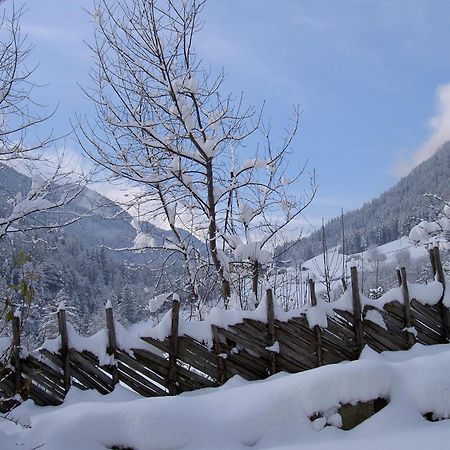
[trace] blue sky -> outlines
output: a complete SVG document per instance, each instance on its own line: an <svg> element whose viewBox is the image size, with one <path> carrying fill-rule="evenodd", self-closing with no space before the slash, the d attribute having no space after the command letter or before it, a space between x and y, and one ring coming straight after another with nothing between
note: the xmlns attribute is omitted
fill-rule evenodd
<svg viewBox="0 0 450 450"><path fill-rule="evenodd" d="M307 216L314 222L339 214L341 206L346 210L358 207L391 186L414 165L429 155L450 136L450 41L450 2L437 0L309 0L229 0L225 1L209 0L204 13L205 25L197 40L197 48L205 63L216 69L224 67L227 78L226 88L235 93L244 92L246 103L259 105L266 100L265 110L275 129L282 129L293 106L298 104L302 110L301 129L294 146L293 161L308 161L309 168L318 171L319 193ZM32 58L40 63L35 80L46 85L38 93L39 99L51 106L59 105L51 124L58 135L67 131L75 113L90 114L90 107L77 85L89 83L87 74L93 61L83 41L91 40L93 27L85 10L91 8L91 1L40 0L28 2L22 27L35 47ZM67 143L76 152L75 142Z"/></svg>

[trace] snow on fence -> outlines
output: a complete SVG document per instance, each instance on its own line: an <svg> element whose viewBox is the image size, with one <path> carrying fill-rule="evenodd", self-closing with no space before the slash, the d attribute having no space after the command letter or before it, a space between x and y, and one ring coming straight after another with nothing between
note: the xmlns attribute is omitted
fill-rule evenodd
<svg viewBox="0 0 450 450"><path fill-rule="evenodd" d="M133 334L114 320L111 304L106 304L106 328L91 337L80 337L66 321L64 307L58 310L59 337L44 344L37 357L21 350L20 335L20 318L14 316L11 358L10 362L0 367L0 396L10 396L12 404L16 394L33 399L38 405L56 405L61 403L72 385L82 389L94 389L105 394L112 391L118 382L145 396L175 395L182 392L221 385L237 374L248 380L262 379L279 371L298 372L321 366L358 358L365 344L377 351L409 349L416 342L426 345L449 342L450 332L449 310L450 296L446 290L439 250L437 246L429 252L435 280L426 285L408 284L405 269L398 270L399 287L389 291L376 301L363 296L358 290L358 276L356 266L351 269L351 286L337 302L327 303L315 296L314 283L310 281L310 304L298 310L283 312L276 306L270 288L256 311L248 312L224 311L208 322L183 322L179 316L179 302L174 300L170 311L161 324L153 328L141 328ZM0 344L6 346L9 339L3 339Z"/></svg>

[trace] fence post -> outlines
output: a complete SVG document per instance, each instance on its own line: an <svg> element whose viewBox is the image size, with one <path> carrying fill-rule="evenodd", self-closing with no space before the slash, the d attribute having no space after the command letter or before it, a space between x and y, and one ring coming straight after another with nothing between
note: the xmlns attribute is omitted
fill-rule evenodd
<svg viewBox="0 0 450 450"><path fill-rule="evenodd" d="M446 288L445 279L439 248L438 246L434 246L432 250L434 263L436 280L442 284L443 288L443 293L439 303L441 308L443 320L444 329L445 337L446 341L449 341L450 335L450 318L449 309L444 305L443 300Z"/></svg>
<svg viewBox="0 0 450 450"><path fill-rule="evenodd" d="M266 289L267 317L268 331L267 338L269 347L273 346L275 342L275 317L274 313L273 292L271 288ZM270 359L269 372L272 376L272 374L276 373L276 352L270 351Z"/></svg>
<svg viewBox="0 0 450 450"><path fill-rule="evenodd" d="M344 293L347 289L347 284L346 280L344 276L342 276L341 278L342 288L343 286L343 291Z"/></svg>
<svg viewBox="0 0 450 450"><path fill-rule="evenodd" d="M314 329L316 336L316 347L318 362L318 366L323 365L323 361L322 340L322 332L319 326L315 324ZM315 290L315 284L313 280L309 277L308 282L311 304L313 307L317 306L317 300Z"/></svg>
<svg viewBox="0 0 450 450"><path fill-rule="evenodd" d="M119 381L119 374L117 364L116 355L117 349L117 345L113 312L111 303L109 299L105 306L106 323L108 332L108 347L107 351L108 355L113 356L115 362L111 365L112 377L112 382L114 387Z"/></svg>
<svg viewBox="0 0 450 450"><path fill-rule="evenodd" d="M406 271L405 267L402 267L401 270L402 291L404 304L405 318L405 327L407 330L408 348L412 347L415 342L415 335L408 330L412 327L411 313L411 309L409 291L407 283L407 278Z"/></svg>
<svg viewBox="0 0 450 450"><path fill-rule="evenodd" d="M14 367L15 373L15 393L20 393L22 389L22 376L20 356L21 344L21 335L20 337L21 329L21 319L19 310L16 310L14 314L12 323L13 339L13 343L12 362Z"/></svg>
<svg viewBox="0 0 450 450"><path fill-rule="evenodd" d="M174 298L172 303L171 320L171 329L169 353L169 364L168 379L169 395L175 395L178 393L177 370L178 344L179 313L180 305L179 300Z"/></svg>
<svg viewBox="0 0 450 450"><path fill-rule="evenodd" d="M396 271L397 279L399 288L400 287L402 286L402 277L401 270L397 268Z"/></svg>
<svg viewBox="0 0 450 450"><path fill-rule="evenodd" d="M432 271L432 275L433 279L435 278L436 274L436 266L434 256L434 250L433 248L429 248L428 250L430 262L431 267Z"/></svg>
<svg viewBox="0 0 450 450"><path fill-rule="evenodd" d="M65 304L63 300L59 306L57 310L59 331L61 339L61 357L63 362L64 382L64 390L66 394L69 390L71 385L70 360L69 349L69 345L67 329L66 317Z"/></svg>
<svg viewBox="0 0 450 450"><path fill-rule="evenodd" d="M354 265L351 269L352 295L353 305L353 314L355 335L356 341L356 345L357 357L359 357L364 345L364 338L362 320L362 313L361 302L358 283L358 276L357 269Z"/></svg>
<svg viewBox="0 0 450 450"><path fill-rule="evenodd" d="M218 330L216 326L212 325L213 341L214 351L217 359L218 377L218 381L221 386L226 382L226 371L225 360L222 356L222 347Z"/></svg>

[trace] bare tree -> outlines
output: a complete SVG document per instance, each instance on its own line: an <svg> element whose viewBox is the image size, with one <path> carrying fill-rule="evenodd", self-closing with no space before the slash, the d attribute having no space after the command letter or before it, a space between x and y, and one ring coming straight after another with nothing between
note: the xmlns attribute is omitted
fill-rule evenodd
<svg viewBox="0 0 450 450"><path fill-rule="evenodd" d="M0 217L0 239L15 233L26 233L63 226L80 219L77 215L55 213L57 209L73 200L83 189L85 184L84 180L74 178L73 173L69 173L65 170L62 155L53 152L52 144L56 144L56 140L50 134L43 138L37 137L39 125L50 118L53 113L41 115L42 107L33 100L32 91L36 86L31 79L35 68L29 68L26 62L32 48L21 31L20 23L24 10L15 8L14 3L6 7L5 2L0 1L2 8L0 23L0 177L3 182L8 172L18 181L11 189L2 182L0 187L1 204ZM19 253L17 257L22 272L17 284L10 286L2 286L0 294L2 304L0 308L0 336L8 333L13 314L20 315L22 328L28 314L34 295L34 284L36 275L30 267L29 260ZM19 166L31 176L31 180L16 173L10 168ZM0 361L8 358L8 350L0 354Z"/></svg>
<svg viewBox="0 0 450 450"><path fill-rule="evenodd" d="M52 117L53 113L41 114L45 109L33 100L32 93L36 86L31 79L37 66L28 67L27 60L32 49L21 29L20 21L24 13L24 8L16 9L13 3L7 8L1 0L0 4L4 6L0 20L0 171L5 169L5 165L18 166L33 178L29 192L15 192L10 195L4 186L0 194L6 198L10 207L5 210L0 218L0 239L7 234L15 232L25 232L46 227L51 228L63 225L55 218L49 223L44 220L44 215L68 203L79 194L85 184L64 169L63 155L58 155L51 147L57 140L50 134L40 138L36 132L40 125ZM65 218L64 224L70 223L77 218ZM48 155L52 150L52 158Z"/></svg>
<svg viewBox="0 0 450 450"><path fill-rule="evenodd" d="M97 63L91 75L93 86L84 90L96 107L99 120L94 124L80 119L79 141L89 157L105 170L110 181L124 180L138 192L128 206L147 212L151 220L163 222L172 232L173 240L161 242L156 236L147 236L138 228L139 248L160 248L176 252L183 257L191 298L201 302L209 296L218 282L221 287L223 303L227 305L238 283L236 276L245 267L251 290L257 297L263 269L270 261L270 250L284 230L295 221L313 198L315 191L314 178L306 190L296 191L294 187L305 169L301 166L290 179L286 173L292 141L297 132L299 113L296 109L283 141L277 144L272 140L270 127L263 125L261 111L243 108L243 99L222 94L223 74L216 76L203 66L194 49L194 40L201 26L200 16L205 2L201 0L97 0L92 16L98 26L92 50ZM202 249L192 241L192 234L207 244Z"/></svg>
<svg viewBox="0 0 450 450"><path fill-rule="evenodd" d="M41 138L26 139L28 132L51 117L53 113L40 115L41 108L32 98L32 91L36 86L31 80L36 67L30 67L25 63L32 49L21 31L20 21L24 13L24 8L16 9L13 3L8 12L5 5L0 20L0 161L8 161L20 159L36 159L40 154L35 150L42 150L52 143L53 139L51 135ZM6 2L2 1L0 5Z"/></svg>

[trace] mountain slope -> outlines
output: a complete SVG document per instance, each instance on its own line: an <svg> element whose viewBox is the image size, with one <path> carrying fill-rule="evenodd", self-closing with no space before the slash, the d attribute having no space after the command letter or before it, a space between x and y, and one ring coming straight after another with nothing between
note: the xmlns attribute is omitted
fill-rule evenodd
<svg viewBox="0 0 450 450"><path fill-rule="evenodd" d="M423 195L427 193L436 194L450 199L450 142L447 142L430 158L422 163L390 189L371 201L364 204L361 208L344 214L345 234L347 248L345 252L352 253L360 252L371 245L380 245L397 239L409 233L410 229L423 218L428 219L432 217L434 212L430 207L431 199ZM322 252L322 231L318 230L300 241L289 250L283 254L283 259L306 260ZM328 248L342 244L342 232L341 217L335 217L324 226Z"/></svg>
<svg viewBox="0 0 450 450"><path fill-rule="evenodd" d="M61 207L54 213L46 215L45 223L62 223L76 216L82 216L82 219L64 228L63 232L76 238L84 248L103 246L111 248L132 248L134 244L134 239L136 235L136 231L131 224L132 217L117 204L89 188L85 188L83 192L68 204ZM13 208L9 200L20 192L24 197L29 191L31 186L31 179L8 166L0 165L0 217L8 216ZM125 259L142 262L145 256L131 252L123 252L107 251L112 258L119 260ZM163 239L171 233L146 222L143 226L147 233Z"/></svg>

